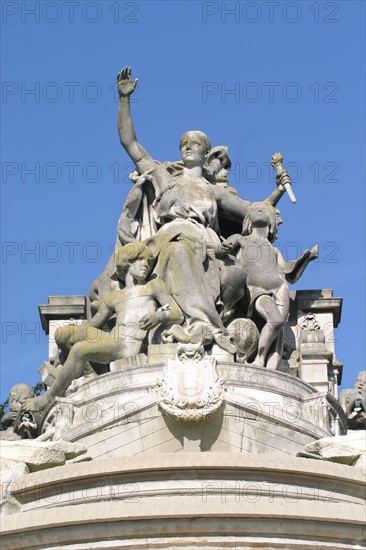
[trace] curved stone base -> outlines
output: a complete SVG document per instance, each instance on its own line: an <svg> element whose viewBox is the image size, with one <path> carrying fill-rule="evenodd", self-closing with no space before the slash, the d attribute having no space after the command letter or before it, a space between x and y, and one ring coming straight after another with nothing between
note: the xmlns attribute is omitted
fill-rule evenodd
<svg viewBox="0 0 366 550"><path fill-rule="evenodd" d="M97 460L70 465L31 474L17 480L18 486L12 490L12 512L17 504L18 512L2 516L2 550L60 549L75 550L119 548L133 550L149 548L174 550L200 548L204 549L247 548L287 549L334 548L354 549L363 547L365 510L364 492L365 482L362 472L346 466L308 459L247 454L206 453L164 454Z"/></svg>
<svg viewBox="0 0 366 550"><path fill-rule="evenodd" d="M159 407L158 386L157 381L163 379L165 363L130 368L102 375L87 381L75 392L64 398L58 398L44 416L43 429L56 418L54 439L63 439L80 443L88 447L88 454L94 458L172 452L247 452L296 456L298 452L304 451L304 446L318 439L337 434L338 418L345 415L337 402L328 394L316 391L313 387L294 377L280 372L241 364L218 364L216 368L223 387L223 402L218 411L195 424L188 424L168 415Z"/></svg>

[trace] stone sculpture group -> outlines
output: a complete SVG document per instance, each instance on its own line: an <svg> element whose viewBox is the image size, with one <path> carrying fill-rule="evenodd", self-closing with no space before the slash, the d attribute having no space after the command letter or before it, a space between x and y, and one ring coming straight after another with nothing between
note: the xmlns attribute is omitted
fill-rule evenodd
<svg viewBox="0 0 366 550"><path fill-rule="evenodd" d="M277 153L271 158L276 174L276 187L268 198L254 203L240 198L236 190L228 184L227 174L231 164L226 146L212 146L206 134L197 130L185 132L180 141L181 161L161 162L154 160L137 139L130 111L130 100L138 80L132 81L130 68L126 67L116 76L119 95L118 127L121 144L137 168L130 177L134 184L126 199L118 224L115 250L102 274L91 284L90 295L92 318L77 324L70 323L56 330L55 339L60 352L53 366L57 368L56 379L43 395L36 397L26 392L19 408L28 416L28 423L57 397L64 396L76 379L96 376L92 363L114 365L115 361L146 356L148 345L178 344L179 354L186 348L198 346L203 359L209 353L213 358L217 352L229 354L238 364L277 369L283 353L283 328L288 316L290 300L288 285L297 281L308 264L318 256L317 245L303 253L299 259L286 262L278 249L273 246L281 220L276 204L287 190L292 203L296 201L287 171L283 168L281 155Z"/></svg>
<svg viewBox="0 0 366 550"><path fill-rule="evenodd" d="M308 264L318 256L318 245L304 251L300 258L287 262L275 245L281 219L276 204L285 193L296 203L289 176L278 152L271 160L276 174L276 187L269 197L259 202L244 201L227 181L230 164L227 146L213 146L202 131L187 131L180 140L181 162L156 162L137 140L130 112L130 98L136 87L128 66L117 75L119 102L118 124L121 143L137 169L130 175L133 185L126 198L118 224L115 250L102 273L93 282L88 296L48 296L48 304L39 305L42 327L49 336L49 358L38 369L47 391L37 396L39 388L17 383L10 391L8 410L2 418L0 514L3 548L150 548L289 548L359 548L364 538L364 490L366 406L365 370L360 373L353 389L343 390L338 401L343 365L336 357L333 335L339 323L342 302L330 289L289 291L288 284L298 281Z"/></svg>

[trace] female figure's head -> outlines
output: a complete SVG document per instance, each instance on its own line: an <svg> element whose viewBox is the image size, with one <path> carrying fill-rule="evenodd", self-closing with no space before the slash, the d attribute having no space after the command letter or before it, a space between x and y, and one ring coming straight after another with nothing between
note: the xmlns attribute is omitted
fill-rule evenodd
<svg viewBox="0 0 366 550"><path fill-rule="evenodd" d="M203 167L207 156L211 148L211 144L207 135L200 131L189 131L182 135L180 142L180 147L183 163L187 168L198 166Z"/></svg>

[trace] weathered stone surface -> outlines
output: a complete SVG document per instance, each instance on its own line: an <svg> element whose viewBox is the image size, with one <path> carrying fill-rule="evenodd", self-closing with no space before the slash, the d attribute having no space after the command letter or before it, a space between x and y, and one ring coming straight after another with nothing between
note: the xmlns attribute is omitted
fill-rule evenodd
<svg viewBox="0 0 366 550"><path fill-rule="evenodd" d="M18 441L1 441L1 460L22 463L26 464L32 472L64 464L68 460L86 452L86 448L82 445L65 441L45 442L41 442L34 440L22 440Z"/></svg>
<svg viewBox="0 0 366 550"><path fill-rule="evenodd" d="M7 485L10 480L22 475L24 475L30 472L29 468L24 462L20 462L16 460L12 460L8 458L9 459L0 459L0 467L1 489L1 497L2 497L7 488Z"/></svg>
<svg viewBox="0 0 366 550"><path fill-rule="evenodd" d="M18 477L28 473L64 465L67 460L78 456L86 452L85 446L75 443L64 441L47 442L32 440L20 440L18 441L2 441L0 451L1 497L0 502L2 514L12 513L18 509L18 503L10 493L19 487L17 481Z"/></svg>
<svg viewBox="0 0 366 550"><path fill-rule="evenodd" d="M333 462L355 466L359 467L363 467L365 463L366 449L366 430L360 430L358 431L349 431L347 435L335 437L324 438L309 444L305 446L306 451L312 453L319 455Z"/></svg>
<svg viewBox="0 0 366 550"><path fill-rule="evenodd" d="M116 261L116 268L121 287L110 293L106 300L102 301L97 312L90 321L82 324L69 324L57 329L55 333L55 339L66 360L59 368L51 385L45 393L30 400L27 404L28 410L42 410L57 396L64 396L74 380L84 376L86 367L90 376L95 375L90 366L89 360L104 364L136 356L141 353L143 345L147 338L149 331L163 327L170 333L179 330L184 334L179 325L184 319L183 314L162 278L147 279L152 265L153 255L150 249L143 243L128 243L119 250ZM117 323L110 331L102 330L114 315Z"/></svg>
<svg viewBox="0 0 366 550"><path fill-rule="evenodd" d="M90 292L91 303L82 297L50 297L49 304L41 307L42 323L58 346L40 371L49 388L44 394L27 400L25 411L43 412L56 397L68 397L78 386L73 380L105 372L123 370L157 360L161 362L170 355L172 346L179 344L202 344L206 355L222 364L232 362L275 370L286 371L285 361L293 356L286 369L294 373L299 369L300 377L313 384L321 392L328 392L333 371L334 352L326 346L325 330L315 321L313 311L305 311L308 325L302 339L303 351L285 341L285 329L291 305L288 283L296 283L309 263L318 257L318 244L304 251L298 259L286 261L279 250L273 246L281 219L276 205L285 192L296 203L289 175L283 166L280 152L272 156L272 165L276 172L276 187L266 200L252 202L239 198L237 191L228 185L227 173L231 163L226 146L212 146L207 135L197 130L187 131L180 140L181 162L157 162L138 142L131 114L130 99L137 85L131 78L131 67L124 67L116 77L119 97L118 126L120 141L136 168L130 177L134 184L127 197L119 220L115 249L104 271L92 285ZM196 401L199 409L204 401L198 395ZM190 404L191 417L198 418ZM55 328L60 318L63 326Z"/></svg>
<svg viewBox="0 0 366 550"><path fill-rule="evenodd" d="M180 142L182 161L162 163L154 160L137 140L130 112L130 98L137 84L131 80L131 69L127 66L117 76L119 100L118 126L121 143L137 169L130 177L134 184L127 197L119 222L115 250L105 270L92 285L89 299L82 296L49 297L49 304L40 307L43 328L50 335L49 359L39 371L49 390L39 396L28 395L4 418L10 426L8 437L35 437L40 430L42 440L3 443L3 473L6 479L3 544L4 550L38 548L68 549L101 548L157 549L228 548L333 548L339 544L345 549L359 548L364 526L363 478L359 469L365 462L364 441L359 434L341 439L323 437L343 433L346 417L336 399L342 366L336 359L332 336L340 317L341 300L332 298L332 291L311 291L292 299L287 285L298 281L307 265L319 255L317 244L289 263L273 245L281 219L276 205L284 193L297 202L279 152L271 158L276 174L276 188L266 200L254 203L242 199L228 184L227 172L231 164L226 146L212 147L208 136L200 131L186 131ZM307 451L354 467L292 458L306 445ZM66 441L81 442L87 446L92 462L47 470L85 452L87 447ZM365 403L357 394L344 400L360 420L364 419Z"/></svg>
<svg viewBox="0 0 366 550"><path fill-rule="evenodd" d="M56 421L55 439L64 439L84 444L93 458L136 454L174 452L190 452L189 439L193 437L196 451L229 452L241 453L247 452L296 456L307 443L330 435L338 430L337 418L344 416L342 409L332 397L325 393L320 393L302 381L280 372L231 362L217 364L216 371L223 384L223 403L220 411L208 418L202 416L195 434L178 420L172 419L158 408L157 381L164 378L165 363L135 367L103 375L87 381L74 393L65 398L57 398L56 402L46 413L43 426L46 430L55 417L62 419ZM203 380L203 388L212 384L208 378Z"/></svg>
<svg viewBox="0 0 366 550"><path fill-rule="evenodd" d="M363 453L350 465L356 467L363 469L364 473L366 470L366 453Z"/></svg>
<svg viewBox="0 0 366 550"><path fill-rule="evenodd" d="M9 459L0 459L0 506L1 514L13 513L20 510L19 502L10 493L11 491L16 489L19 487L16 481L19 477L29 473L30 471L29 467L24 463Z"/></svg>

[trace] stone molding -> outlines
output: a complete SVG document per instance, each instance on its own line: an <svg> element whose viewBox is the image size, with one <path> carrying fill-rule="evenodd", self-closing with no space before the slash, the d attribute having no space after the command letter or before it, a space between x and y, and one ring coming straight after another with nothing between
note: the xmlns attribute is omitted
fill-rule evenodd
<svg viewBox="0 0 366 550"><path fill-rule="evenodd" d="M30 474L17 480L18 487L11 493L18 503L19 511L2 518L2 550L20 550L40 548L83 550L87 548L118 548L139 549L146 548L191 549L195 544L203 548L221 549L234 544L242 548L281 548L285 549L334 548L354 549L362 547L364 524L364 500L365 480L362 472L347 466L299 458L284 457L278 458L254 454L204 453L174 454L122 457L69 465L41 473Z"/></svg>
<svg viewBox="0 0 366 550"><path fill-rule="evenodd" d="M178 449L190 436L197 440L197 445L194 450L206 450L209 446L213 450L241 452L249 451L249 438L251 451L271 454L278 452L295 456L309 442L345 431L345 414L337 402L328 392L318 392L311 386L303 381L281 372L233 363L217 364L217 374L222 381L223 405L217 412L201 418L194 436L190 434L185 422L172 418L158 408L159 388L157 382L164 374L165 362L108 373L86 381L73 393L64 398L58 398L46 410L43 417L43 431L51 428L54 419L54 438L78 442L87 446L92 457L119 453L120 455L149 452L150 445L138 444L149 422L154 436L148 430L145 434L153 438L156 452L171 452L165 446L174 432ZM261 442L259 447L252 442L257 438Z"/></svg>

